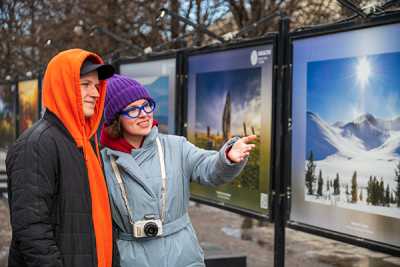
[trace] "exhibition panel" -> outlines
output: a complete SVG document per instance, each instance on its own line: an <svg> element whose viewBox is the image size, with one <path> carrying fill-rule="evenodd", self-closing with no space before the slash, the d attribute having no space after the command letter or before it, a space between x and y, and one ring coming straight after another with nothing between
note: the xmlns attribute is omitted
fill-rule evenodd
<svg viewBox="0 0 400 267"><path fill-rule="evenodd" d="M216 187L208 187L192 183L191 192L193 198L213 203L221 207L226 207L266 217L269 211L271 180L271 162L273 111L273 89L274 39L270 39L251 44L251 45L212 50L205 50L191 53L188 58L188 68L187 135L189 140L197 146L207 149L218 150L227 141L234 136L245 136L253 134L257 135L256 147L250 156L247 165L240 175L231 183Z"/></svg>
<svg viewBox="0 0 400 267"><path fill-rule="evenodd" d="M292 114L292 129L291 176L292 198L290 219L294 222L346 235L355 239L364 239L400 248L400 233L397 228L400 222L400 118L400 77L398 73L400 66L400 24L380 22L373 24L339 28L335 31L318 31L311 34L306 32L293 35Z"/></svg>

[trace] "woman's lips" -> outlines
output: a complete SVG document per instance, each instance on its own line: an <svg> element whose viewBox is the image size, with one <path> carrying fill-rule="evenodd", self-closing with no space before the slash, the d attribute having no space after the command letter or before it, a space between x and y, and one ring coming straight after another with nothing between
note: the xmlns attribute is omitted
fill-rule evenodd
<svg viewBox="0 0 400 267"><path fill-rule="evenodd" d="M143 128L147 128L150 124L150 122L151 121L147 120L145 121L144 121L137 123L137 125Z"/></svg>

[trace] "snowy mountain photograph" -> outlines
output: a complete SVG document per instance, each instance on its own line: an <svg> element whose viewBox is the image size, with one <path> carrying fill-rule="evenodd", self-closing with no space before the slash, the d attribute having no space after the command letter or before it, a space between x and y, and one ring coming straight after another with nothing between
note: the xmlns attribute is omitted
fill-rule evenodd
<svg viewBox="0 0 400 267"><path fill-rule="evenodd" d="M304 194L307 201L396 218L400 218L400 76L397 72L400 68L400 53L387 53L358 57L309 62L307 66L307 92L306 143L305 184Z"/></svg>

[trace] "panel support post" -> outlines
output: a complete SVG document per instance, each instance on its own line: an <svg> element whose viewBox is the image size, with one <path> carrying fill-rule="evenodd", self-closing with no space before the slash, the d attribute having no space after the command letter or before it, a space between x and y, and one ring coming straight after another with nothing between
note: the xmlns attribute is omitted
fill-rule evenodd
<svg viewBox="0 0 400 267"><path fill-rule="evenodd" d="M274 210L274 262L275 267L285 267L285 230L289 212L290 196L290 162L287 158L290 150L290 133L291 129L290 120L290 68L289 19L284 13L280 18L279 23L279 33L277 49L277 62L276 75L277 79L276 84L276 123L276 141L279 145L279 149L275 149L275 171L273 196Z"/></svg>

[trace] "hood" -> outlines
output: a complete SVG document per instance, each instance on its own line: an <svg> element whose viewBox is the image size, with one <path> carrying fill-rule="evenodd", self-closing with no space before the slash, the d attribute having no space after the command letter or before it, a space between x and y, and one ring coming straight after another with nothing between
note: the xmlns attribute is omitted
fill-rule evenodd
<svg viewBox="0 0 400 267"><path fill-rule="evenodd" d="M46 70L43 81L43 94L42 102L45 108L49 110L58 117L73 137L78 147L82 146L85 139L90 139L95 133L99 125L103 113L106 90L106 82L100 79L99 95L95 109L95 113L90 119L86 119L83 113L82 99L80 89L80 72L81 66L88 57L95 63L102 64L103 60L95 54L81 49L71 49L62 52L55 56L49 63Z"/></svg>

